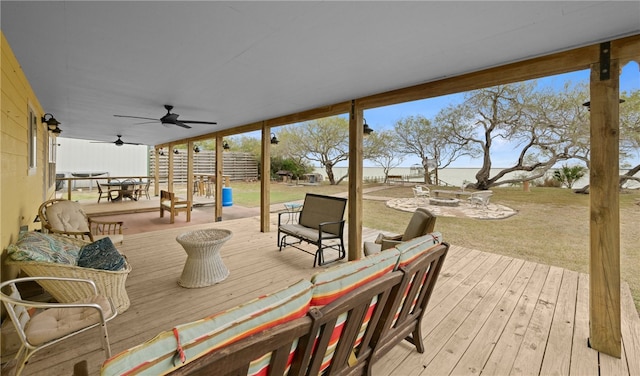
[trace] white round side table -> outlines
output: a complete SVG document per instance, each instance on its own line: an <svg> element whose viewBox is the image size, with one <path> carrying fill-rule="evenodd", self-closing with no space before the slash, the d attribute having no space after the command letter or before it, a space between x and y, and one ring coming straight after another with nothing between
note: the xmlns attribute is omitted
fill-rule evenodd
<svg viewBox="0 0 640 376"><path fill-rule="evenodd" d="M180 278L177 283L184 288L196 288L209 286L220 282L227 278L229 274L229 270L224 264L219 252L222 245L231 238L232 232L225 229L203 229L182 233L176 237L176 241L181 244L187 254L187 258Z"/></svg>

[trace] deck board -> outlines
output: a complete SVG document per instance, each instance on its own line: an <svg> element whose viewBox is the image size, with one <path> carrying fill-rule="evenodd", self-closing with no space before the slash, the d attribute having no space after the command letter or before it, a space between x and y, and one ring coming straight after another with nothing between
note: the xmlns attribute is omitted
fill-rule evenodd
<svg viewBox="0 0 640 376"><path fill-rule="evenodd" d="M483 374L496 375L521 373L532 374L561 374L582 375L639 374L640 324L627 284L623 283L623 359L613 359L585 346L588 335L588 276L558 268L457 246L453 244L443 268L422 324L426 352L422 355L406 342L397 346L373 366L373 375ZM126 281L131 307L108 324L110 342L114 354L139 344L176 325L192 321L234 306L308 278L327 267L312 268L313 256L291 248L279 252L276 243L276 232L260 233L258 217L248 218L128 235L120 247L134 268ZM224 282L206 288L186 289L176 284L187 256L175 239L178 234L190 230L210 227L227 228L233 231L233 236L222 248L221 255L231 274ZM104 356L97 340L97 331L89 331L35 355L25 369L24 375L57 374L71 374L75 363L81 360L88 360L90 375L97 375ZM373 240L380 231L370 229L363 229L363 240Z"/></svg>

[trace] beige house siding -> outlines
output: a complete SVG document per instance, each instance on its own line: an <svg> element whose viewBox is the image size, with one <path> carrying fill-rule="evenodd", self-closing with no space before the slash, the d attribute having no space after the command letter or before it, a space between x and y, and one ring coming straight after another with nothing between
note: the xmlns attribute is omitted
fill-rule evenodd
<svg viewBox="0 0 640 376"><path fill-rule="evenodd" d="M6 247L17 239L21 226L27 226L31 230L38 228L38 224L33 223L38 208L43 199L53 194L53 187L47 187L48 151L49 136L46 127L39 121L44 112L5 37L2 32L1 37L1 104L0 133L0 236L2 248L2 259L6 258ZM37 143L36 168L30 171L29 166L29 109L34 112L37 122ZM2 262L2 281L10 279L17 274L17 270L8 269Z"/></svg>

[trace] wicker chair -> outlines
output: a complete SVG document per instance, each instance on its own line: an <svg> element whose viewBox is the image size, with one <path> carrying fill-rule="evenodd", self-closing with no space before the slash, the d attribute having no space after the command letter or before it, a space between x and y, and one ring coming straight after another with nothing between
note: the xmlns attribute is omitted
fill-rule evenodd
<svg viewBox="0 0 640 376"><path fill-rule="evenodd" d="M106 237L110 237L114 244L123 242L122 225L123 227L123 221L100 221L94 220L87 216L78 202L61 199L53 199L44 202L39 209L39 217L42 222L42 226L45 231L51 233L61 234L93 242L98 239Z"/></svg>
<svg viewBox="0 0 640 376"><path fill-rule="evenodd" d="M81 267L68 264L32 261L18 261L7 258L4 263L18 267L28 276L37 277L47 277L70 278L86 279L94 281L99 293L110 298L120 314L126 311L131 304L125 288L125 283L128 275L132 269L128 261L122 270L114 271ZM91 286L43 280L37 282L57 301L61 303L72 303L92 294Z"/></svg>

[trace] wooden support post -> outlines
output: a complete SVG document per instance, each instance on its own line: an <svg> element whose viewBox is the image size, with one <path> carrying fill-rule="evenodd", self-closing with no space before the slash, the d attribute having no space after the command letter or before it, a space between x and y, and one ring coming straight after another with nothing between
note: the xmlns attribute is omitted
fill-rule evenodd
<svg viewBox="0 0 640 376"><path fill-rule="evenodd" d="M168 159L168 166L167 187L167 191L172 192L174 192L174 160L175 160L173 151L174 149L174 144L169 144Z"/></svg>
<svg viewBox="0 0 640 376"><path fill-rule="evenodd" d="M590 253L590 344L592 348L617 358L621 358L621 316L620 293L620 254L619 191L618 187L619 173L619 64L617 60L601 59L601 63L592 64L591 71L590 98L591 153L590 166ZM602 43L601 50L609 49L608 44ZM608 61L610 66L602 66Z"/></svg>
<svg viewBox="0 0 640 376"><path fill-rule="evenodd" d="M187 144L187 201L191 202L191 206L193 207L193 198L194 176L194 160L195 154L193 149L194 147L194 142L190 140Z"/></svg>
<svg viewBox="0 0 640 376"><path fill-rule="evenodd" d="M217 222L222 220L222 197L223 165L223 140L221 136L216 136L215 159L215 171L216 175L215 192L215 221Z"/></svg>
<svg viewBox="0 0 640 376"><path fill-rule="evenodd" d="M362 199L363 194L362 190L363 172L363 111L356 101L352 101L349 119L349 144L348 201L348 260L356 260L362 257L362 224L363 208Z"/></svg>
<svg viewBox="0 0 640 376"><path fill-rule="evenodd" d="M260 229L261 232L270 232L270 178L271 174L270 167L270 161L271 157L270 150L271 149L270 138L271 128L265 125L263 121L262 133L261 148L262 155L261 162L261 194Z"/></svg>
<svg viewBox="0 0 640 376"><path fill-rule="evenodd" d="M155 151L154 155L155 157L154 172L154 196L159 196L160 192L159 182L160 160L159 149L155 147Z"/></svg>

